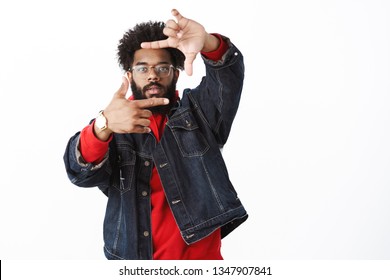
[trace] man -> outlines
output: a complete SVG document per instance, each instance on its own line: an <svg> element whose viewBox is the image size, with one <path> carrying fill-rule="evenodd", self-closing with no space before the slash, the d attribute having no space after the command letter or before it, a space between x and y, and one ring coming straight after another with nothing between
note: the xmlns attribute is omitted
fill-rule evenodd
<svg viewBox="0 0 390 280"><path fill-rule="evenodd" d="M220 151L227 140L238 107L243 84L244 72L243 58L239 50L225 36L207 33L202 25L184 17L175 8L172 13L176 20L168 20L166 24L159 22L148 22L139 24L125 33L118 46L118 60L125 73L122 85L106 108L88 125L70 139L64 157L65 166L71 182L81 187L99 187L108 197L104 226L104 251L107 259L221 259L221 239L246 220L248 216L229 179L227 170ZM206 67L206 75L196 89L186 89L180 99L176 89L180 69L184 69L188 75L192 75L192 62L200 51ZM125 96L130 86L133 94L128 100Z"/></svg>

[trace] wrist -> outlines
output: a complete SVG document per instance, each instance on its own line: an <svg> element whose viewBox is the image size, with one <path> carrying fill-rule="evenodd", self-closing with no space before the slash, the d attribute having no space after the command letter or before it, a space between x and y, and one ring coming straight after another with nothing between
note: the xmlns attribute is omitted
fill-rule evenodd
<svg viewBox="0 0 390 280"><path fill-rule="evenodd" d="M112 132L108 127L108 122L104 114L104 112L105 111L101 110L96 118L94 122L93 129L94 134L99 140L103 141L107 141L110 137L112 133Z"/></svg>
<svg viewBox="0 0 390 280"><path fill-rule="evenodd" d="M109 129L101 130L97 127L96 126L96 122L93 127L93 130L95 137L101 141L105 142L108 141L112 133L113 132Z"/></svg>
<svg viewBox="0 0 390 280"><path fill-rule="evenodd" d="M218 49L220 45L220 39L214 35L212 34L207 33L205 42L203 47L201 51L204 52L212 52Z"/></svg>

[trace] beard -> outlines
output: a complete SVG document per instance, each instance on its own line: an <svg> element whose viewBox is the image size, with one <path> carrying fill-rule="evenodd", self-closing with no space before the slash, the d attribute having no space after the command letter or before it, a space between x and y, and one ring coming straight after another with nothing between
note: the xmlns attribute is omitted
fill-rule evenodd
<svg viewBox="0 0 390 280"><path fill-rule="evenodd" d="M146 108L149 110L153 113L155 113L168 114L169 112L175 104L177 100L176 91L176 85L177 81L175 78L170 85L166 88L166 92L164 96L162 97L170 99L169 100L169 104ZM157 86L162 88L164 87L160 84L156 82L152 82L148 84L142 88L138 87L136 83L132 79L131 83L131 87L133 95L135 100L139 100L146 99L144 92L150 87L153 86Z"/></svg>

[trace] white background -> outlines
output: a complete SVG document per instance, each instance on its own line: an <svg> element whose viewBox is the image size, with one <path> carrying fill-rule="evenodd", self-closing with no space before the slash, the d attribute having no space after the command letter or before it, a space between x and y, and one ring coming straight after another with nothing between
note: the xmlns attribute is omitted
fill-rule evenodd
<svg viewBox="0 0 390 280"><path fill-rule="evenodd" d="M106 199L98 189L84 189L73 186L67 178L62 158L68 139L87 124L109 101L120 85L122 73L117 64L116 49L118 41L126 30L141 21L170 19L170 8L177 8L182 14L203 24L207 31L227 35L243 52L246 65L246 76L241 105L224 153L231 178L249 214L249 220L223 240L223 254L226 260L288 259L390 259L390 31L390 2L385 0L251 1L167 1L51 1L3 0L0 4L0 123L1 127L0 212L0 259L103 260L102 228ZM205 69L199 56L194 66L195 75L189 77L183 72L178 85L180 90L197 85Z"/></svg>

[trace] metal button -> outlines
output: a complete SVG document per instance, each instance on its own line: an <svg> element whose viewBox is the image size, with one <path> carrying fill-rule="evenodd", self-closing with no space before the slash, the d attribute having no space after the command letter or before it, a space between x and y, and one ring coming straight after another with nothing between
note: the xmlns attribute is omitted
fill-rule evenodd
<svg viewBox="0 0 390 280"><path fill-rule="evenodd" d="M169 164L167 163L163 163L158 166L161 168L163 168Z"/></svg>
<svg viewBox="0 0 390 280"><path fill-rule="evenodd" d="M149 166L150 165L150 161L147 161L147 159L144 163L145 166Z"/></svg>
<svg viewBox="0 0 390 280"><path fill-rule="evenodd" d="M186 238L187 239L189 239L193 237L195 235L193 234L189 234L191 235L187 235Z"/></svg>
<svg viewBox="0 0 390 280"><path fill-rule="evenodd" d="M148 231L144 231L143 235L146 237L150 236L149 235L149 232Z"/></svg>
<svg viewBox="0 0 390 280"><path fill-rule="evenodd" d="M148 195L147 191L142 191L142 196L144 196L144 197Z"/></svg>

